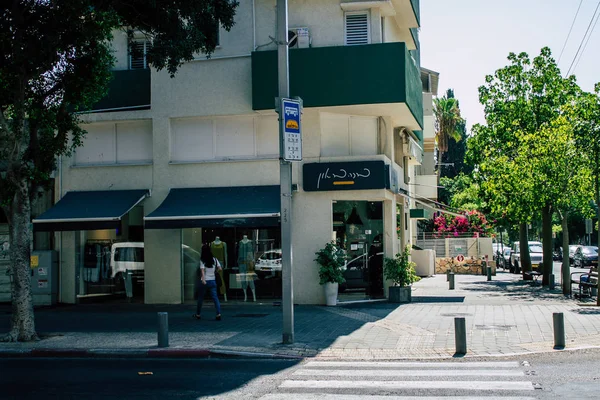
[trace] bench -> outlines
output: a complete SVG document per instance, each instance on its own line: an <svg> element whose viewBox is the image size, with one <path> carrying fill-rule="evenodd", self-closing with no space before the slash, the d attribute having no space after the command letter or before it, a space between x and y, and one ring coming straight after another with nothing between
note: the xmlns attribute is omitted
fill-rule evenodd
<svg viewBox="0 0 600 400"><path fill-rule="evenodd" d="M580 272L575 272L571 273L571 284L577 284L579 289L579 298L583 298L583 293L589 291L591 297L592 289L597 288L598 282L598 267L591 267L589 272L582 273ZM578 276L576 279L572 276L577 274Z"/></svg>

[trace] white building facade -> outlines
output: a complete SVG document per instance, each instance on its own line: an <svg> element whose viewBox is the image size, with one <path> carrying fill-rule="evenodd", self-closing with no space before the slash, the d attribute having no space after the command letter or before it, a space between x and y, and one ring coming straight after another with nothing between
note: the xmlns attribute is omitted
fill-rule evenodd
<svg viewBox="0 0 600 400"><path fill-rule="evenodd" d="M209 60L203 54L183 65L173 79L167 72L147 68L143 58L131 59L125 33L115 33L114 46L117 62L110 94L85 116L87 134L82 146L70 157L62 157L56 177L56 206L34 221L35 230L55 232L55 248L59 255L59 302L75 303L85 296L113 293L116 286L110 249L114 242L143 242L143 301L150 304L163 303L178 304L192 299L197 256L203 243L210 243L225 263L225 293L231 299L272 298L282 295L276 257L280 245L278 116L274 109L277 94L276 29L276 0L251 0L240 2L231 32L221 31L219 45ZM411 238L414 227L409 218L411 185L423 151L423 98L418 49L419 0L361 1L339 0L289 0L290 52L290 92L303 99L303 161L293 164L293 212L292 227L294 298L296 304L321 304L325 301L314 253L333 239L360 265L343 289L361 289L370 297L384 297L387 291L380 267L384 256L391 257ZM274 268L262 272L256 259L272 253ZM250 248L239 243L246 238L251 242ZM147 43L139 41L142 52Z"/></svg>

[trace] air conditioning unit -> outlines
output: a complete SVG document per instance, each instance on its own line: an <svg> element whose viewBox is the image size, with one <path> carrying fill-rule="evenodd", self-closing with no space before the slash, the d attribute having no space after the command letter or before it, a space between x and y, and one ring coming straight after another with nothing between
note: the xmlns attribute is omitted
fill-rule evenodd
<svg viewBox="0 0 600 400"><path fill-rule="evenodd" d="M288 31L288 36L289 48L306 48L310 47L310 38L309 29L305 27L300 27L296 28L290 28Z"/></svg>

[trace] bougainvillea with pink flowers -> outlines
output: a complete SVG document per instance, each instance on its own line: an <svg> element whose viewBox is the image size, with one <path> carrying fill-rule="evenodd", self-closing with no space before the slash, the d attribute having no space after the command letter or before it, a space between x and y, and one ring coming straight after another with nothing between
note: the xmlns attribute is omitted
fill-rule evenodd
<svg viewBox="0 0 600 400"><path fill-rule="evenodd" d="M475 210L467 211L463 216L455 216L447 214L440 215L434 218L434 231L438 237L464 236L471 233L473 236L486 237L491 236L493 232L493 228L492 227L483 214Z"/></svg>

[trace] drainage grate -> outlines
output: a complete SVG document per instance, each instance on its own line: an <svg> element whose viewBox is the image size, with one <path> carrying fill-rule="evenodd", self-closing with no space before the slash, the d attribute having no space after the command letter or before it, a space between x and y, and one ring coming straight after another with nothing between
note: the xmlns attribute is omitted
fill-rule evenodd
<svg viewBox="0 0 600 400"><path fill-rule="evenodd" d="M233 315L233 317L246 318L259 318L268 316L270 314L255 314L249 313L245 314L243 313L241 314L237 314Z"/></svg>
<svg viewBox="0 0 600 400"><path fill-rule="evenodd" d="M473 327L477 330L490 330L507 331L511 330L513 327L517 327L514 325L476 325Z"/></svg>

